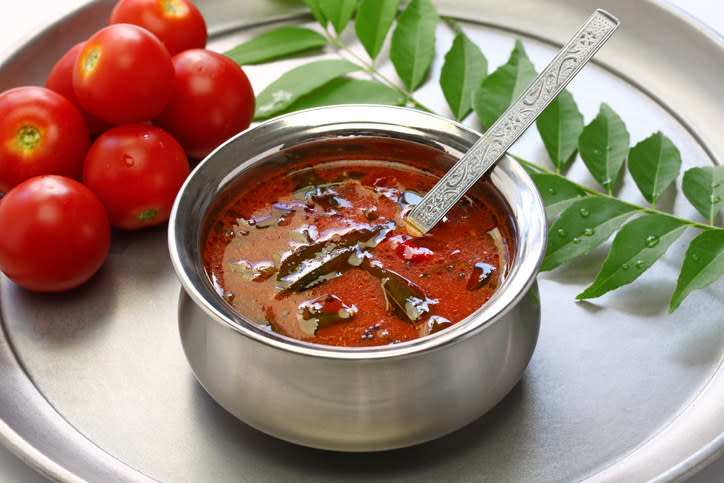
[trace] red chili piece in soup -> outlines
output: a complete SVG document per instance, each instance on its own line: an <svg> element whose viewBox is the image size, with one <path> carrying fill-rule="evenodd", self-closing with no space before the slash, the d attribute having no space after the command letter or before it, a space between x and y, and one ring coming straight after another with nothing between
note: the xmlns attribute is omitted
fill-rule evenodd
<svg viewBox="0 0 724 483"><path fill-rule="evenodd" d="M441 330L473 313L492 296L502 281L511 252L507 242L510 238L509 216L497 200L471 196L463 198L436 227L423 237L412 237L404 227L403 216L438 179L430 173L398 163L369 161L334 161L296 171L279 166L261 182L245 187L212 214L203 254L208 273L217 290L238 312L280 334L315 343L339 346L370 346L403 342Z"/></svg>

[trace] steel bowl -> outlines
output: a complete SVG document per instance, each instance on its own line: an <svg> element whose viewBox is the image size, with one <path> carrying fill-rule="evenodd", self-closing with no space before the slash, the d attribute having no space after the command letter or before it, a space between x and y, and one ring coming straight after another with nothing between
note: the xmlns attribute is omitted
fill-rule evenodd
<svg viewBox="0 0 724 483"><path fill-rule="evenodd" d="M206 219L215 202L235 183L259 182L258 169L268 162L294 162L295 155L311 143L340 143L347 154L356 146L364 150L371 139L425 146L450 165L479 138L479 134L447 119L407 108L365 105L312 109L282 116L252 128L221 145L195 168L177 197L169 222L169 246L172 262L182 286L178 312L180 336L186 357L198 381L222 407L250 426L278 438L306 446L339 451L375 451L409 446L443 436L473 421L502 400L520 378L534 351L540 327L540 307L535 280L546 246L546 219L541 199L530 177L511 157L503 156L488 177L509 208L512 216L515 252L506 278L491 300L465 319L440 332L408 342L371 348L342 348L307 343L273 333L242 317L218 295L207 275L199 253ZM385 152L363 154L384 159Z"/></svg>

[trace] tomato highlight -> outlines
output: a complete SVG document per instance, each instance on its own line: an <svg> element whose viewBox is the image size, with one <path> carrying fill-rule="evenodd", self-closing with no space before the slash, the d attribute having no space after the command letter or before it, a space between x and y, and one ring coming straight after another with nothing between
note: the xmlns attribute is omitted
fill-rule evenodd
<svg viewBox="0 0 724 483"><path fill-rule="evenodd" d="M111 225L120 229L133 230L165 222L168 218L177 193L190 171L188 160L181 146L171 135L157 127L145 124L129 124L114 127L97 138L88 151L83 170L83 182L97 194L108 212Z"/></svg>

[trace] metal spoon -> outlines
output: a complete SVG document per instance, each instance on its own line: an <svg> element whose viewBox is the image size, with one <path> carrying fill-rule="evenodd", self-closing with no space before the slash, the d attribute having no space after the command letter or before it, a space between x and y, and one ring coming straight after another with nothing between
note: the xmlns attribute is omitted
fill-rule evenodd
<svg viewBox="0 0 724 483"><path fill-rule="evenodd" d="M598 8L564 46L556 56L526 89L466 153L453 166L433 187L407 215L406 221L410 232L421 236L435 226L452 207L484 173L486 173L576 75L600 47L607 41L619 24L618 18Z"/></svg>

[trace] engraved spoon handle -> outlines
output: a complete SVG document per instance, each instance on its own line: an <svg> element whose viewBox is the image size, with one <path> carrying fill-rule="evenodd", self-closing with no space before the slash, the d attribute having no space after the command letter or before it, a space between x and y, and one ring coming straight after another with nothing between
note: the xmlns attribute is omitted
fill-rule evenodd
<svg viewBox="0 0 724 483"><path fill-rule="evenodd" d="M409 213L406 220L413 229L423 234L431 229L485 172L489 170L494 164L523 133L608 39L620 23L617 18L598 8L564 46L556 56L526 89L466 153L453 166L433 187Z"/></svg>

